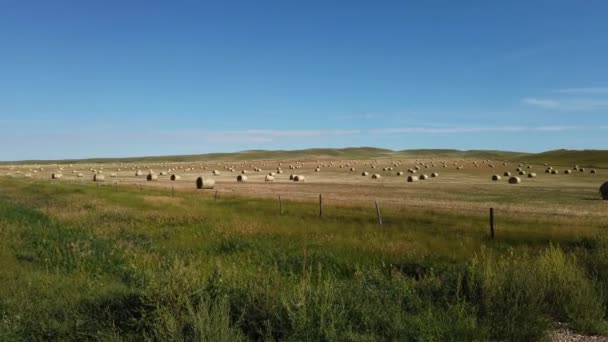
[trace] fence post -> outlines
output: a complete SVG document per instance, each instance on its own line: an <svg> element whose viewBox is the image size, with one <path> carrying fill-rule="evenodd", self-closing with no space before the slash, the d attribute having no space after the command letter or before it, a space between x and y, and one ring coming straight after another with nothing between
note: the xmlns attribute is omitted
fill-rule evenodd
<svg viewBox="0 0 608 342"><path fill-rule="evenodd" d="M377 200L375 200L375 204L377 215L378 223L379 225L383 225L381 213L379 205Z"/></svg>
<svg viewBox="0 0 608 342"><path fill-rule="evenodd" d="M323 204L322 195L320 192L319 197L319 217L322 217L323 215Z"/></svg>
<svg viewBox="0 0 608 342"><path fill-rule="evenodd" d="M216 189L214 196L214 201L217 201L218 197L218 192Z"/></svg>
<svg viewBox="0 0 608 342"><path fill-rule="evenodd" d="M490 208L490 234L492 241L495 237L495 225L494 212L494 208Z"/></svg>
<svg viewBox="0 0 608 342"><path fill-rule="evenodd" d="M279 206L280 210L280 215L283 215L283 208L281 196L282 195L278 195Z"/></svg>

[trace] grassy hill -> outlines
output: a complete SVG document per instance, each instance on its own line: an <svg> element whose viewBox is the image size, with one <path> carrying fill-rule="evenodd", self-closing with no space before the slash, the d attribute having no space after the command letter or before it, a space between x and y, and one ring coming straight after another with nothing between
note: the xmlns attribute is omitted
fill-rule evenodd
<svg viewBox="0 0 608 342"><path fill-rule="evenodd" d="M566 166L570 167L577 165L584 167L589 167L608 168L608 150L564 150L562 149L534 154L524 155L512 159L513 161L517 161L535 163L547 163L554 166Z"/></svg>
<svg viewBox="0 0 608 342"><path fill-rule="evenodd" d="M578 165L586 167L608 167L608 150L558 150L539 153L530 153L488 150L471 150L465 151L449 149L419 149L395 151L387 149L368 147L353 147L351 148L318 148L299 150L253 150L231 153L215 153L194 155L155 156L123 158L102 158L59 160L54 161L44 160L36 160L22 161L18 163L40 164L57 163L102 163L125 162L160 162L164 161L175 162L208 161L248 160L312 159L371 159L394 158L467 158L505 160L514 162L545 163L558 166L571 166ZM4 164L17 162L3 162Z"/></svg>

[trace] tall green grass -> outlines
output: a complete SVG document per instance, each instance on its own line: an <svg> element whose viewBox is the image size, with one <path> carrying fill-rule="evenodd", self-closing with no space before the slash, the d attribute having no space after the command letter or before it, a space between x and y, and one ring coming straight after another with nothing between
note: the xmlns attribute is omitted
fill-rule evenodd
<svg viewBox="0 0 608 342"><path fill-rule="evenodd" d="M274 201L225 198L217 202L200 194L178 194L174 199L158 191L59 185L0 182L0 336L0 340L178 340L224 341L253 340L367 341L390 340L458 341L469 340L542 340L558 321L586 334L606 334L608 238L599 224L575 232L561 221L547 221L548 229L536 218L518 217L502 223L497 241L487 240L486 217L459 213L386 211L385 227L374 225L374 218L359 208L328 207L325 218L318 218L312 204L286 202L286 215L277 215Z"/></svg>

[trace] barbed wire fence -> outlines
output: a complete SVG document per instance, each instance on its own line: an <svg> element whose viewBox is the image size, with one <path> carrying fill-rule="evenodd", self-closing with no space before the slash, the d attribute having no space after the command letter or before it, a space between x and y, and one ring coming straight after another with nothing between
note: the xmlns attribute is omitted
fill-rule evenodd
<svg viewBox="0 0 608 342"><path fill-rule="evenodd" d="M113 181L109 182L92 182L85 180L50 180L54 184L74 184L82 186L108 189L112 189L116 191L128 189L142 193L147 193L174 197L178 194L205 198L217 203L229 203L233 199L246 199L251 201L262 200L272 203L272 198L276 199L276 211L280 217L289 214L289 203L305 203L311 206L318 202L318 218L324 218L329 214L324 211L324 207L337 208L358 208L362 213L369 209L369 217L373 217L381 228L392 221L383 219L383 214L386 209L395 217L394 211L406 210L423 212L428 215L449 213L453 215L468 216L478 219L488 218L487 228L489 239L494 239L497 234L497 222L525 217L529 219L556 218L565 218L573 220L603 220L608 228L608 210L598 212L577 210L570 208L552 207L553 211L546 208L532 210L527 210L497 203L455 203L447 205L429 201L425 202L415 201L405 199L346 197L342 194L336 195L330 191L317 193L305 192L297 192L257 191L253 194L235 191L234 184L221 183L222 186L215 189L201 189L180 187L159 183Z"/></svg>

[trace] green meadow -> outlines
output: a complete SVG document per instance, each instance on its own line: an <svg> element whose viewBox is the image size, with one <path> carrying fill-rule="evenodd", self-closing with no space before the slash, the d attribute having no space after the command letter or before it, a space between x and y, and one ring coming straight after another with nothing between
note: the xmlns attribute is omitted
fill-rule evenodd
<svg viewBox="0 0 608 342"><path fill-rule="evenodd" d="M276 200L222 196L216 201L211 192L176 192L175 197L163 190L69 184L2 178L0 188L0 341L58 340L165 340L235 341L240 340L337 341L417 340L421 341L472 340L538 340L546 338L558 322L585 334L607 334L606 308L608 303L608 222L556 215L515 215L499 218L496 239L489 239L487 212L429 209L382 208L383 226L378 225L373 207L326 205L322 218L315 203L285 201L282 216Z"/></svg>

